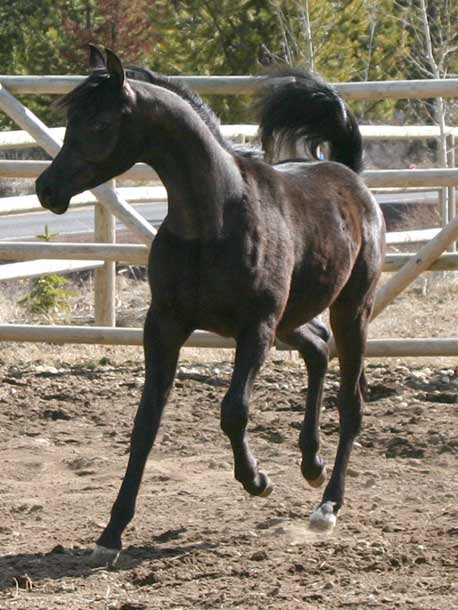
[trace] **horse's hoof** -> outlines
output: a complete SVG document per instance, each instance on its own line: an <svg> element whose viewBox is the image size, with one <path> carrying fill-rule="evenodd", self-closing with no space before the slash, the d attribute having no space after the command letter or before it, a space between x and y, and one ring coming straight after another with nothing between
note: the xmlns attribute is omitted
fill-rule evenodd
<svg viewBox="0 0 458 610"><path fill-rule="evenodd" d="M273 485L269 483L265 488L259 495L259 497L261 497L265 498L271 495L271 494L273 490Z"/></svg>
<svg viewBox="0 0 458 610"><path fill-rule="evenodd" d="M266 477L265 487L264 488L259 494L259 496L265 498L271 495L271 494L273 490L273 486L269 479Z"/></svg>
<svg viewBox="0 0 458 610"><path fill-rule="evenodd" d="M271 494L273 490L273 486L269 479L267 475L262 472L258 472L254 480L247 482L242 483L246 491L251 495L259 497L267 497Z"/></svg>
<svg viewBox="0 0 458 610"><path fill-rule="evenodd" d="M259 477L260 481L257 486L259 490L257 494L260 497L269 497L273 490L273 486L268 476L262 472L259 472Z"/></svg>
<svg viewBox="0 0 458 610"><path fill-rule="evenodd" d="M314 479L306 479L308 484L312 487L314 488L318 488L322 486L326 479L327 471L326 473L326 468L324 465L323 468L319 476Z"/></svg>
<svg viewBox="0 0 458 610"><path fill-rule="evenodd" d="M115 565L118 559L120 554L120 550L107 548L100 545L96 544L95 548L90 557L89 562L92 567L113 566Z"/></svg>
<svg viewBox="0 0 458 610"><path fill-rule="evenodd" d="M319 532L328 533L332 531L336 524L337 517L334 511L335 503L330 501L327 501L321 505L310 515L309 524L310 529Z"/></svg>

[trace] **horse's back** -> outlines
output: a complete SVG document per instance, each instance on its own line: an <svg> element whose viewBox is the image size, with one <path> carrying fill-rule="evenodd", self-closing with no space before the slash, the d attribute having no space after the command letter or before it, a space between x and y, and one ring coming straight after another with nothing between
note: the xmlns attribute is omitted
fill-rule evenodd
<svg viewBox="0 0 458 610"><path fill-rule="evenodd" d="M338 249L350 243L358 247L362 241L383 242L384 223L380 208L375 199L360 176L342 164L328 161L311 162L294 160L280 163L273 166L257 164L257 181L263 190L261 195L262 207L260 215L265 217L265 224L279 223L287 226L292 241L295 245L296 255L301 257L303 252L326 250L330 256L339 256Z"/></svg>
<svg viewBox="0 0 458 610"><path fill-rule="evenodd" d="M357 210L361 219L371 218L373 214L377 214L378 205L361 177L353 171L340 163L329 161L310 162L299 160L295 160L272 165L272 170L284 186L293 196L289 198L289 205L296 207L302 206L303 215L318 214L324 205L332 205L339 208L344 207ZM296 196L298 192L302 193L302 198Z"/></svg>

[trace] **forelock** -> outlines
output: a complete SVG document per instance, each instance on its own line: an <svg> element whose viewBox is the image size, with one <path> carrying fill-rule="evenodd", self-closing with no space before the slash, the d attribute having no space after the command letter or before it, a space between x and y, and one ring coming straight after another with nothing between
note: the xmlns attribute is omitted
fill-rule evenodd
<svg viewBox="0 0 458 610"><path fill-rule="evenodd" d="M110 74L105 70L96 70L78 86L67 94L58 100L55 106L59 109L66 110L69 115L77 111L83 111L89 114L94 114L98 112L101 106L106 105L107 97L112 92L110 86ZM112 87L116 87L115 82Z"/></svg>

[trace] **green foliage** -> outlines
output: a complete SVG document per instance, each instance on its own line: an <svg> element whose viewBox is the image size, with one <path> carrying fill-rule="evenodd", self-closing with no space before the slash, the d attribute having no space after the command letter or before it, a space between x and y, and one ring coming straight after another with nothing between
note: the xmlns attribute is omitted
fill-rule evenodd
<svg viewBox="0 0 458 610"><path fill-rule="evenodd" d="M267 2L259 0L240 0L236 3L232 0L178 0L172 3L167 0L157 0L152 11L152 17L156 27L158 40L153 53L147 62L153 69L170 74L229 75L246 75L259 73L258 52L262 44L269 43L275 33L275 25ZM223 121L243 121L248 119L247 109L251 107L252 100L234 96L213 96L209 102Z"/></svg>
<svg viewBox="0 0 458 610"><path fill-rule="evenodd" d="M329 0L308 0L307 4L302 0L270 0L282 39L280 48L273 49L275 55L285 55L292 64L301 64L318 72L330 80L340 82L395 79L405 77L399 72L407 52L405 32L396 7L396 0L347 0L343 1ZM392 115L396 102L389 100L369 104L363 103L351 105L359 115L374 119L385 119ZM304 8L308 6L308 18L312 39L311 49L307 41L307 32Z"/></svg>
<svg viewBox="0 0 458 610"><path fill-rule="evenodd" d="M27 305L32 314L50 314L60 312L69 312L71 309L69 299L74 293L66 288L69 282L66 278L56 274L33 278L31 292L25 297L19 301L20 304Z"/></svg>
<svg viewBox="0 0 458 610"><path fill-rule="evenodd" d="M153 15L159 39L154 51L153 64L170 73L180 73L191 68L193 73L204 74L249 74L256 66L256 50L273 32L272 18L265 1L253 0L239 0L238 4L230 0L183 0L172 3L163 0L159 0L154 4Z"/></svg>
<svg viewBox="0 0 458 610"><path fill-rule="evenodd" d="M284 61L313 68L333 82L350 81L425 78L431 70L425 55L420 0L237 0L86 0L16 0L0 3L0 72L10 74L53 74L84 73L87 69L87 43L92 42L114 48L126 62L145 64L155 70L168 74L233 75L261 74L266 64L272 61ZM426 0L427 10L436 60L443 74L453 75L458 72L457 34L458 2L450 0ZM252 100L243 96L215 97L210 102L223 121L234 122L255 119L250 112ZM371 120L389 120L396 109L404 108L406 102L389 100L356 105L357 114ZM53 114L48 99L32 96L24 101L51 126L63 121ZM0 115L0 127L11 124Z"/></svg>
<svg viewBox="0 0 458 610"><path fill-rule="evenodd" d="M50 233L49 230L48 224L45 224L45 226L43 234L40 234L36 236L38 240L39 239L46 242L49 242L54 238L58 236L58 233Z"/></svg>
<svg viewBox="0 0 458 610"><path fill-rule="evenodd" d="M87 44L90 42L113 49L125 57L132 63L139 61L148 56L153 50L157 40L155 24L151 17L151 0L72 0L67 10L62 11L62 30L67 41L66 56L85 71L87 58Z"/></svg>
<svg viewBox="0 0 458 610"><path fill-rule="evenodd" d="M56 2L52 0L16 0L12 2L0 2L0 71L5 74L21 75L32 74L63 74L71 71L71 67L60 52L65 45L62 30L59 6L65 4L61 0ZM26 96L20 99L34 112L51 124L56 124L56 117L50 109L49 99L36 96ZM10 120L4 115L0 115L0 128L15 128Z"/></svg>
<svg viewBox="0 0 458 610"><path fill-rule="evenodd" d="M19 304L27 306L32 314L39 314L48 315L54 313L71 311L70 297L75 293L67 288L69 281L65 278L56 274L51 274L32 279L32 286L29 294L19 301ZM58 235L57 233L50 233L46 223L43 234L37 235L38 239L48 242Z"/></svg>

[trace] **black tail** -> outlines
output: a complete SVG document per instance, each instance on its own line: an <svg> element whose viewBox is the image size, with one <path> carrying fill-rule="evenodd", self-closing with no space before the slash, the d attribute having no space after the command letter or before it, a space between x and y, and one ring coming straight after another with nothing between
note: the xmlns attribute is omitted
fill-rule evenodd
<svg viewBox="0 0 458 610"><path fill-rule="evenodd" d="M267 84L271 87L260 102L260 136L265 152L275 150L276 145L283 144L291 145L301 140L307 147L313 158L318 159L317 149L320 145L327 144L329 148L329 159L344 164L359 174L362 169L362 139L356 119L351 111L332 86L324 82L320 77L296 69L285 69L268 78Z"/></svg>

